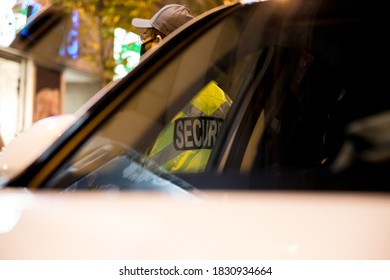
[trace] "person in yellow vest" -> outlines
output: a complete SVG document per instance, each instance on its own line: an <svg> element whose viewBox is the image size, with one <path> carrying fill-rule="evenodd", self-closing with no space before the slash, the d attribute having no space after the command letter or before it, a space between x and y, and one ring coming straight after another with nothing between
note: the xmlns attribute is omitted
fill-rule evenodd
<svg viewBox="0 0 390 280"><path fill-rule="evenodd" d="M171 121L158 136L154 144L147 155L150 160L166 170L170 172L200 172L204 170L207 164L209 157L221 130L221 126L225 119L232 102L228 95L219 87L215 81L210 81ZM163 38L193 18L192 14L186 6L175 4L171 4L163 7L150 19L144 19L134 18L131 25L145 30L142 36L141 55L158 45Z"/></svg>
<svg viewBox="0 0 390 280"><path fill-rule="evenodd" d="M214 81L210 81L171 121L169 125L160 133L155 142L148 155L150 160L156 163L169 172L203 172L206 166L213 147L215 145L221 130L221 126L225 119L232 103L231 99L224 92Z"/></svg>

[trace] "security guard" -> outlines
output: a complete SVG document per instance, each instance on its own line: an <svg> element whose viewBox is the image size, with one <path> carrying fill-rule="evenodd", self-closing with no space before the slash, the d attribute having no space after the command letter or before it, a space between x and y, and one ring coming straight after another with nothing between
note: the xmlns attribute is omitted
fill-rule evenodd
<svg viewBox="0 0 390 280"><path fill-rule="evenodd" d="M231 105L232 101L214 81L211 81L194 97L192 101L188 104L173 118L168 126L160 133L148 155L149 160L157 164L166 170L172 172L200 172L204 170L208 161L211 151L217 140L223 122ZM141 55L158 45L163 38L193 18L190 10L185 6L177 4L171 4L163 7L150 19L144 19L136 18L132 20L132 25L138 28L145 30L142 37Z"/></svg>
<svg viewBox="0 0 390 280"><path fill-rule="evenodd" d="M232 101L214 81L211 81L172 119L170 123L159 135L154 145L149 153L150 160L158 164L166 170L172 172L200 172L204 170L207 164L212 149L216 142L221 129L222 124L225 119L231 105Z"/></svg>

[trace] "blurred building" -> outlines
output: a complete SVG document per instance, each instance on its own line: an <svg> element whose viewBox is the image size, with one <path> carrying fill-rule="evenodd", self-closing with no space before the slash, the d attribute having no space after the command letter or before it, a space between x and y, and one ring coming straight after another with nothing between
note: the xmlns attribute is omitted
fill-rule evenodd
<svg viewBox="0 0 390 280"><path fill-rule="evenodd" d="M3 16L0 31L0 134L6 144L21 131L28 127L34 122L45 117L65 113L72 113L76 110L97 92L104 84L102 69L101 49L99 43L100 36L96 19L90 17L75 10L71 11L52 6L49 0L1 0L7 1L6 5L7 17ZM127 46L138 40L137 36L132 36L124 30L118 30L118 40L114 42L114 58L119 64L123 63L127 67L116 67L116 78L120 78L130 71L137 63L139 56L137 48Z"/></svg>

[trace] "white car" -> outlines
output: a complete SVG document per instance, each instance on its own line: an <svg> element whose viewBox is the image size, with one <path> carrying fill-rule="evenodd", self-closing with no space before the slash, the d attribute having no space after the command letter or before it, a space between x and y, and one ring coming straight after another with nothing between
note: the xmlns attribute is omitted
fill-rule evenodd
<svg viewBox="0 0 390 280"><path fill-rule="evenodd" d="M385 64L389 54L384 36L387 32L383 7L358 0L312 0L276 1L246 1L217 8L194 19L167 37L162 44L145 55L141 63L124 78L104 88L74 115L55 117L39 122L7 146L0 157L1 210L5 213L15 213L15 217L2 226L4 233L0 235L1 258L160 258L353 259L390 259L390 196L389 107ZM182 172L154 159L150 152L167 129L173 129L172 139L186 145L168 144L175 153L197 150L208 155L198 167ZM229 105L223 117L184 111L188 105L197 103L199 94L211 89L209 85L228 96Z"/></svg>
<svg viewBox="0 0 390 280"><path fill-rule="evenodd" d="M384 194L308 192L304 193L282 192L207 192L207 198L197 200L169 195L158 192L77 192L60 194L51 192L40 192L31 194L24 191L1 191L0 196L0 259L16 260L33 259L46 260L50 259L103 260L111 259L156 260L266 260L389 260L390 230L390 196Z"/></svg>

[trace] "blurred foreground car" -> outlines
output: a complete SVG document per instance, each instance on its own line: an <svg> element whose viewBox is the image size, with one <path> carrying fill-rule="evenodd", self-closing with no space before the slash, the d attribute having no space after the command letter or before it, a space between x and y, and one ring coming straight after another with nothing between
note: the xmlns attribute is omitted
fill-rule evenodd
<svg viewBox="0 0 390 280"><path fill-rule="evenodd" d="M73 192L60 195L46 192L35 192L34 195L20 191L4 191L0 196L0 259L109 259L158 260L162 259L213 260L297 259L340 260L389 260L390 230L390 196L343 193L325 193L221 192L208 192L208 198L195 203L190 200L175 198L159 192Z"/></svg>
<svg viewBox="0 0 390 280"><path fill-rule="evenodd" d="M246 246L233 247L237 257L270 258L289 258L289 253L310 245L313 250L290 256L297 258L389 258L390 237L389 180L389 108L386 72L388 49L383 38L387 31L382 7L355 0L313 0L277 1L247 1L215 9L190 22L168 37L164 44L146 54L141 63L123 79L104 88L74 115L55 117L40 122L8 145L0 158L2 186L27 188L31 190L59 190L65 195L52 201L74 199L88 206L86 193L70 195L66 192L80 190L160 190L161 202L154 201L156 194L139 195L119 192L89 195L92 201L84 219L97 219L101 209L123 205L125 214L114 227L104 223L112 214L97 222L111 234L123 230L118 226L127 223L136 227L146 244L158 237L149 232L157 232L172 245L182 246L174 229L187 228L189 222L198 229L207 230L211 240L245 240ZM185 151L190 146L208 150L210 154L204 170L193 172L170 172L147 155L160 134L176 117L211 82L229 96L232 102L225 119L188 117L185 124L175 121L176 140L185 145L175 145ZM188 257L180 247L171 255L164 250L155 255L148 249L151 257ZM174 203L165 197L166 193L188 197L189 203ZM151 202L155 205L153 218L141 206ZM237 221L242 223L234 236L227 225ZM224 257L206 250L193 257ZM232 206L222 209L213 205L213 198ZM141 249L125 256L145 257ZM245 195L227 190L256 190ZM187 232L186 241L192 242L196 232ZM224 191L215 195L207 196L210 189ZM170 226L158 224L162 215ZM78 236L82 228L75 230L63 225ZM248 225L260 226L253 233ZM214 127L212 138L205 132ZM107 202L107 195L119 203ZM217 241L215 249L221 249L223 244ZM334 192L311 194L318 190ZM263 191L279 190L271 195ZM361 228L371 228L371 233L365 232ZM205 207L193 208L194 203Z"/></svg>

